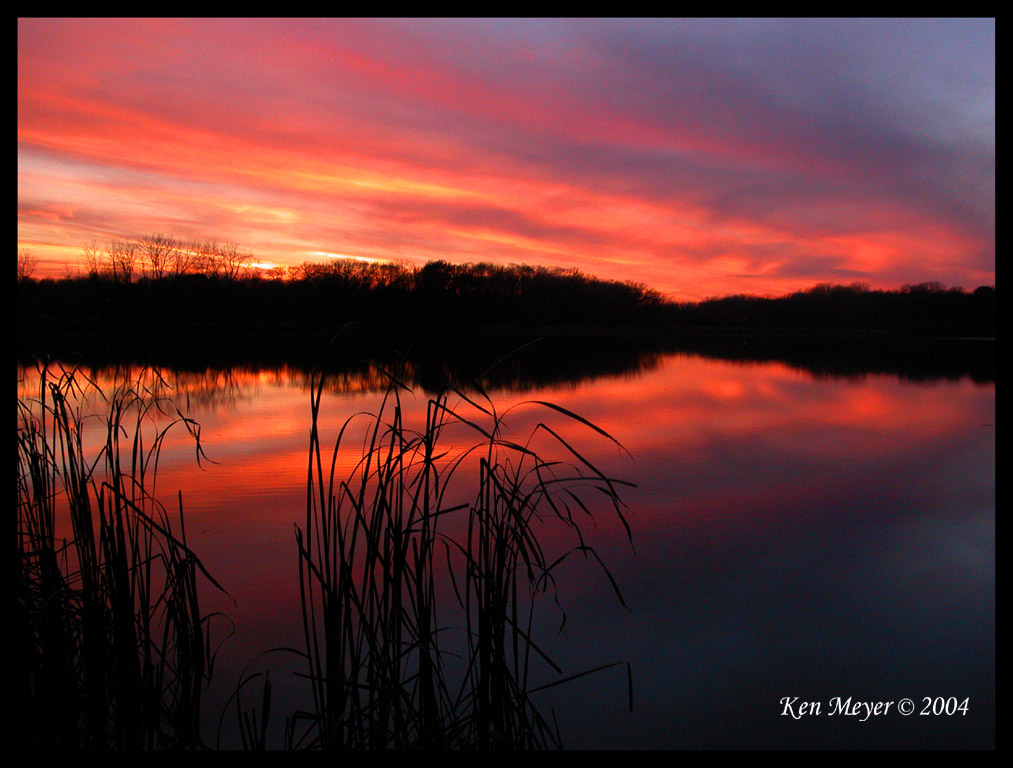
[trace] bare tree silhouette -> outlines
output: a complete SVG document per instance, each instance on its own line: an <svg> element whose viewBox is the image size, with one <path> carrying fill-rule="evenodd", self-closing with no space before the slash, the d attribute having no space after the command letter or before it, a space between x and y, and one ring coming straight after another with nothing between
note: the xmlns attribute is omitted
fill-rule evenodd
<svg viewBox="0 0 1013 768"><path fill-rule="evenodd" d="M18 280L20 281L32 278L38 265L38 258L30 249L22 248L18 252Z"/></svg>

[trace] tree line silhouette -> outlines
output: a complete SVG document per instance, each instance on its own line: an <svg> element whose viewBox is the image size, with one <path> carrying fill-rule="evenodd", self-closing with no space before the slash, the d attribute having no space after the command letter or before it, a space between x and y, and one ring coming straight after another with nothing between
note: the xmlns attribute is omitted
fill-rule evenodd
<svg viewBox="0 0 1013 768"><path fill-rule="evenodd" d="M866 284L834 285L824 283L780 297L768 298L740 295L710 299L694 304L667 304L662 311L667 325L688 327L747 328L755 330L802 329L829 331L886 331L902 334L995 337L995 288L983 285L970 292L958 287L948 288L937 282L904 285L900 290L872 290Z"/></svg>
<svg viewBox="0 0 1013 768"><path fill-rule="evenodd" d="M822 284L778 298L736 295L691 302L674 302L642 283L597 279L577 270L510 264L429 262L422 266L341 259L266 270L254 267L254 256L233 245L204 241L183 241L164 235L149 235L135 242L111 241L103 253L93 244L85 249L86 274L60 279L33 279L31 254L19 253L17 300L19 323L139 324L181 326L197 324L224 329L271 329L272 334L314 326L339 327L344 323L474 329L480 327L633 328L690 332L732 328L771 333L783 329L886 331L906 334L995 336L995 289L984 285L971 292L931 282L903 286L900 290L873 290L864 284L838 285Z"/></svg>

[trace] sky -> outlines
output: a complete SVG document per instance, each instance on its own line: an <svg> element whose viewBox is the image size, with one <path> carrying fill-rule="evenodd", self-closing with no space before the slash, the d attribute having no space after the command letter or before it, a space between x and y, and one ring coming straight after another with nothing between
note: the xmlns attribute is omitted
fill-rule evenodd
<svg viewBox="0 0 1013 768"><path fill-rule="evenodd" d="M157 233L237 244L264 267L334 259L519 263L576 269L599 278L642 282L679 301L733 294L779 295L825 282L895 289L907 283L935 281L968 289L995 282L995 20L979 19L28 19L18 19L18 246L38 258L37 276L63 277L83 268L85 246Z"/></svg>

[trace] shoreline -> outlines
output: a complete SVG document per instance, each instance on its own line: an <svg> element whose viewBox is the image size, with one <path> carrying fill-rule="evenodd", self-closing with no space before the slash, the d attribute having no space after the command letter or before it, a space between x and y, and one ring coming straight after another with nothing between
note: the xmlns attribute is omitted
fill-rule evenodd
<svg viewBox="0 0 1013 768"><path fill-rule="evenodd" d="M604 325L584 324L515 324L495 323L467 326L450 324L361 321L335 322L221 320L154 320L131 317L75 316L52 314L26 314L18 313L18 339L24 335L41 337L53 335L126 337L145 334L186 334L219 335L265 333L272 337L293 338L333 336L339 333L350 336L457 335L480 335L497 336L538 335L565 337L632 337L677 339L681 337L738 337L790 339L823 338L878 339L899 339L995 342L995 335L967 335L967 330L955 330L952 335L934 329L921 332L916 329L847 327L830 328L804 325L749 326L745 325L641 324Z"/></svg>
<svg viewBox="0 0 1013 768"><path fill-rule="evenodd" d="M497 372L504 380L577 381L596 376L633 373L669 354L687 354L741 363L779 362L814 375L850 377L871 374L892 374L916 380L953 379L966 376L983 383L995 382L995 337L901 333L884 329L627 326L518 326L496 325L465 327L384 323L349 324L197 321L117 323L109 319L50 316L20 316L17 331L18 359L24 363L44 357L99 366L126 361L191 369L292 365L309 370L316 367L351 368L365 360L390 361L402 353L437 375L482 371L509 358L508 371Z"/></svg>

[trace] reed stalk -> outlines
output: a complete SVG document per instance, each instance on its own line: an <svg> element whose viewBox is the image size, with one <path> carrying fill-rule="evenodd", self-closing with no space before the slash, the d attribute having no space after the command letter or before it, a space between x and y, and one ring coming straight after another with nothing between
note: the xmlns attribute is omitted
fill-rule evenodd
<svg viewBox="0 0 1013 768"><path fill-rule="evenodd" d="M570 421L597 438L617 444L611 436L574 413L542 401L513 406L539 409L545 414L522 444L507 437L505 418L482 391L473 397L451 387L428 400L425 421L417 430L405 424L401 397L408 389L392 374L376 414L357 414L343 421L329 453L321 437L323 374L312 381L305 522L296 531L306 661L313 702L310 712L301 713L305 744L322 749L541 749L561 746L558 732L537 707L532 693L586 673L566 676L535 640L537 598L555 590L555 572L567 555L578 552L597 560L622 599L611 575L581 534L580 524L595 513L589 494L619 517L630 536L618 489L628 483L605 476L551 425L552 418ZM362 455L348 476L338 476L338 455L360 421L366 425ZM550 557L539 540L543 527L554 520L573 534L573 545L560 556ZM547 460L534 447L546 438L557 457ZM542 682L547 669L556 681Z"/></svg>
<svg viewBox="0 0 1013 768"><path fill-rule="evenodd" d="M202 578L221 589L186 543L182 498L178 496L178 532L174 532L169 513L154 496L158 459L165 437L174 426L186 429L194 440L198 462L203 458L198 425L152 388L166 385L150 372L134 381L105 394L79 370L39 364L38 395L18 399L18 471L17 636L22 658L19 676L21 738L31 747L53 749L193 749L202 746L199 717L203 690L211 677L215 655L208 626L214 615L201 615L198 584ZM104 416L86 416L85 404L89 399L104 402Z"/></svg>

